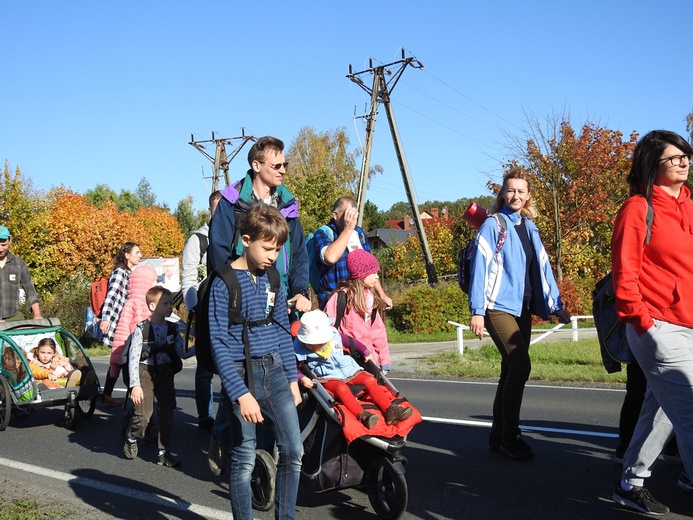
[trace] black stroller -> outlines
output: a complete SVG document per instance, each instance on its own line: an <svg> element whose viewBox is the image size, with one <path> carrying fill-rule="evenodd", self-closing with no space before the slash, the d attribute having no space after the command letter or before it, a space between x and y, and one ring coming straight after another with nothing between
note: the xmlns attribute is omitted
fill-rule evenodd
<svg viewBox="0 0 693 520"><path fill-rule="evenodd" d="M300 484L317 492L323 492L356 487L365 491L376 514L383 519L398 519L407 507L408 491L404 466L408 460L401 453L406 444L406 435L381 436L349 431L349 440L344 430L359 422L335 401L304 364L301 370L318 384L306 391L303 402L298 409L304 453ZM272 508L274 501L274 483L276 452L274 457L261 450L257 450L255 468L252 479L253 504L256 509L265 511ZM357 353L353 355L359 363L392 392L395 403L409 405L375 364L371 362L364 364ZM406 432L415 424L422 420L415 408L414 413L407 421ZM355 385L353 392L360 392L359 387Z"/></svg>

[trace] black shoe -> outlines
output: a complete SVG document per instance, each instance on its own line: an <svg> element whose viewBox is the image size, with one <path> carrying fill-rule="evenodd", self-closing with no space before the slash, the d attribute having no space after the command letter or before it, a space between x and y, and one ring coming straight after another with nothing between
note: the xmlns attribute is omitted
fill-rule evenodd
<svg viewBox="0 0 693 520"><path fill-rule="evenodd" d="M502 441L501 437L498 437L491 434L492 435L489 435L488 441L489 451L494 452L499 452L501 449L501 445Z"/></svg>
<svg viewBox="0 0 693 520"><path fill-rule="evenodd" d="M655 515L664 515L670 511L668 507L662 504L654 498L650 492L644 487L640 487L634 486L630 492L622 489L618 482L612 498L615 502L627 508L644 513Z"/></svg>
<svg viewBox="0 0 693 520"><path fill-rule="evenodd" d="M518 437L509 442L503 441L500 446L500 451L504 453L513 460L526 460L531 459L534 455L531 449L527 443L526 444L520 435Z"/></svg>
<svg viewBox="0 0 693 520"><path fill-rule="evenodd" d="M201 431L206 432L208 433L212 431L213 423L214 425L214 418L211 417L208 417L204 418L198 419L198 426L200 430Z"/></svg>
<svg viewBox="0 0 693 520"><path fill-rule="evenodd" d="M158 456L157 465L173 468L177 467L181 465L181 461L172 456L170 452L165 452Z"/></svg>

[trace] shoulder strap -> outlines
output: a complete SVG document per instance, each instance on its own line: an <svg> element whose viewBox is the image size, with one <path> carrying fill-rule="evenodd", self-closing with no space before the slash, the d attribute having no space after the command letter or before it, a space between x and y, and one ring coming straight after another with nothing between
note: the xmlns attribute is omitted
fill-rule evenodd
<svg viewBox="0 0 693 520"><path fill-rule="evenodd" d="M649 243L651 235L651 228L653 223L654 215L654 209L651 200L647 199L646 198L647 206L646 221L647 229L645 241L645 245Z"/></svg>
<svg viewBox="0 0 693 520"><path fill-rule="evenodd" d="M195 234L198 238L199 241L200 257L199 263L201 264L204 256L206 252L208 245L208 237L201 233L200 232L196 232Z"/></svg>
<svg viewBox="0 0 693 520"><path fill-rule="evenodd" d="M346 295L345 291L337 290L337 300L336 315L334 325L335 328L339 330L340 325L345 311L347 302Z"/></svg>
<svg viewBox="0 0 693 520"><path fill-rule="evenodd" d="M496 254L499 253L502 248L507 237L507 224L506 220L502 215L497 213L493 216L500 225L500 230L496 247Z"/></svg>

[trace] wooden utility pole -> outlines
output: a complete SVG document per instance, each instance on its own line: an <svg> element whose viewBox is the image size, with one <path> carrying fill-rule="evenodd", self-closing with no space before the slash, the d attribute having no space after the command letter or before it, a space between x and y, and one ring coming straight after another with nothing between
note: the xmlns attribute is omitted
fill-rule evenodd
<svg viewBox="0 0 693 520"><path fill-rule="evenodd" d="M193 146L212 162L213 166L212 183L212 191L217 191L219 187L220 170L224 172L224 179L227 188L230 184L229 169L229 164L233 160L248 141L256 141L255 136L246 136L242 127L242 135L238 137L226 138L216 138L213 131L211 140L204 140L196 141L192 134L189 144ZM215 143L215 153L213 157L205 151L205 144ZM225 149L227 145L233 146L233 141L241 141L228 155ZM210 179L203 174L203 179Z"/></svg>
<svg viewBox="0 0 693 520"><path fill-rule="evenodd" d="M411 181L408 168L401 144L391 104L390 95L392 90L399 80L407 66L421 69L424 65L413 57L406 58L403 48L401 60L373 68L372 59L367 70L353 73L351 63L347 77L371 95L371 104L369 113L366 117L366 136L357 202L359 215L357 224L361 224L365 205L367 184L373 135L378 103L382 103L385 109L405 189L413 217L425 264L429 285L436 285L438 280ZM370 89L359 76L373 73L373 85ZM390 69L395 66L400 66L394 74ZM386 81L385 74L391 77Z"/></svg>

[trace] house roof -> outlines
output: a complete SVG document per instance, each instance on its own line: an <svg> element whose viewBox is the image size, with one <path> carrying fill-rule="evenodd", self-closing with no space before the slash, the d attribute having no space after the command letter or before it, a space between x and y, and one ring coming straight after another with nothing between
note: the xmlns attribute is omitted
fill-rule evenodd
<svg viewBox="0 0 693 520"><path fill-rule="evenodd" d="M381 228L368 232L367 235L369 241L376 239L380 240L387 246L392 246L401 243L406 242L409 237L410 236L415 234L415 230L405 230L386 228Z"/></svg>

